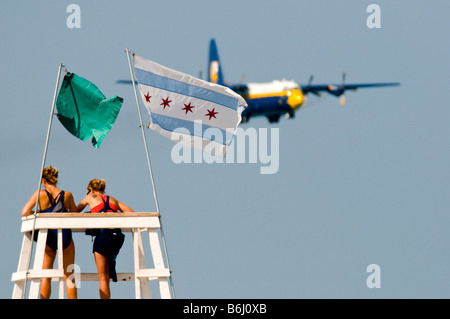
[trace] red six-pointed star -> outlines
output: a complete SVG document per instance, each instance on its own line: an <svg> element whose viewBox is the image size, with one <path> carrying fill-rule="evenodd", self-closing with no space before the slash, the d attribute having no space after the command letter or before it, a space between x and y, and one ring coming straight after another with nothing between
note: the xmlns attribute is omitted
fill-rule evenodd
<svg viewBox="0 0 450 319"><path fill-rule="evenodd" d="M169 103L173 101L169 100L168 96L166 99L162 99L163 102L159 105L163 105L164 108L164 110L166 106L170 107Z"/></svg>
<svg viewBox="0 0 450 319"><path fill-rule="evenodd" d="M185 110L185 114L187 114L189 110L192 114L193 113L192 108L196 107L195 106L191 106L191 102L188 103L190 104L184 104L185 107L181 109L184 110Z"/></svg>
<svg viewBox="0 0 450 319"><path fill-rule="evenodd" d="M151 102L150 101L151 96L150 96L148 91L146 95L144 95L144 96L147 102Z"/></svg>
<svg viewBox="0 0 450 319"><path fill-rule="evenodd" d="M219 113L217 112L215 112L215 108L211 109L213 110L208 110L207 109L208 113L204 115L206 116L209 116L209 120L211 120L212 117L216 118L216 116L215 115Z"/></svg>

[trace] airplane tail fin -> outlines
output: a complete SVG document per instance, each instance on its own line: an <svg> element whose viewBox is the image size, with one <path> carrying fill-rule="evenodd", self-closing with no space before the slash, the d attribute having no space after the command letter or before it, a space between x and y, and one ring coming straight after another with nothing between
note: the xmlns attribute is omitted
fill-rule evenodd
<svg viewBox="0 0 450 319"><path fill-rule="evenodd" d="M219 58L217 46L215 40L216 39L211 39L210 44L209 50L208 73L208 81L214 83L222 85L225 85L225 82L221 65Z"/></svg>

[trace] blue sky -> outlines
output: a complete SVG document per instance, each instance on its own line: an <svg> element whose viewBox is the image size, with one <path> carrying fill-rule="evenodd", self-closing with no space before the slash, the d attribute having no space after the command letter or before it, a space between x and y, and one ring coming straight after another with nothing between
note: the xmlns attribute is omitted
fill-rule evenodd
<svg viewBox="0 0 450 319"><path fill-rule="evenodd" d="M113 128L98 150L70 135L54 117L46 165L53 165L60 170L60 188L72 191L77 203L83 198L89 180L95 177L106 179L107 193L120 199L137 211L154 211L155 207L132 87L115 83L117 79L130 79L125 48L165 66L196 76L202 71L205 76L209 39L216 38L226 78L229 82L238 82L243 74L247 82L265 82L284 78L306 83L312 73L316 83L340 83L343 71L347 74L346 82L401 82L401 87L363 90L346 94L346 106L341 106L337 98L309 96L292 121L284 118L277 124L269 124L265 118L254 118L242 128L279 128L279 171L272 175L260 175L260 163L235 164L175 164L171 158L172 142L151 131L146 131L177 298L449 298L450 259L448 249L450 171L449 128L449 2L437 0L431 5L424 1L205 1L11 1L3 3L0 18L2 46L0 67L2 95L0 125L2 196L4 214L1 226L0 298L10 298L12 293L11 274L16 271L22 238L20 210L37 187L58 66L61 61L67 69L95 83L108 98L116 94L124 98L124 104ZM89 236L76 234L76 261L85 272L95 272ZM133 268L131 235L127 234L126 242L118 258L118 272L131 272ZM75 2L81 7L81 29L68 29L66 6ZM368 29L366 7L373 2L381 7L381 29ZM372 264L380 265L381 288L368 289L366 267ZM134 288L131 283L114 283L112 287L112 298L134 298ZM82 283L79 293L80 298L97 298L98 284ZM149 114L142 108L145 123Z"/></svg>

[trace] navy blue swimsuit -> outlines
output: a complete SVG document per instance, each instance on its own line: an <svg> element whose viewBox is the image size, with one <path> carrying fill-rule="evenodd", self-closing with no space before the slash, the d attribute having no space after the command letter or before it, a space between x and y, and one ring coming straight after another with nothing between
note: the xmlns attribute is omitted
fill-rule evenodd
<svg viewBox="0 0 450 319"><path fill-rule="evenodd" d="M54 200L48 191L44 189L48 195L51 206L48 208L39 212L43 213L56 212L66 212L67 210L64 204L64 199L65 191L61 191L60 195L57 201ZM48 229L47 239L46 244L54 250L57 250L57 229ZM69 246L72 241L72 231L69 229L62 229L63 245L63 249L65 249ZM35 234L35 241L37 241L37 231Z"/></svg>

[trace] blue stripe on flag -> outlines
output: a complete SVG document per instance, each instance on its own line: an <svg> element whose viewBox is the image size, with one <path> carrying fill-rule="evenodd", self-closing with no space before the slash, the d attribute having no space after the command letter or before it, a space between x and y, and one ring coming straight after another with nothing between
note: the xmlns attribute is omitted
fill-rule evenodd
<svg viewBox="0 0 450 319"><path fill-rule="evenodd" d="M238 99L204 88L176 80L165 77L140 69L135 68L136 76L139 83L168 91L204 100L236 110L238 106Z"/></svg>
<svg viewBox="0 0 450 319"><path fill-rule="evenodd" d="M223 145L230 145L232 141L234 134L225 130L215 127L190 121L180 119L166 116L159 114L152 113L151 115L153 123L159 125L163 130L174 132L185 133L185 131L179 129L184 128L188 130L192 136L196 136L201 137L207 140L210 140ZM206 133L210 136L205 136L205 130L211 129ZM221 136L216 136L219 132L221 133ZM201 132L199 131L201 126Z"/></svg>

